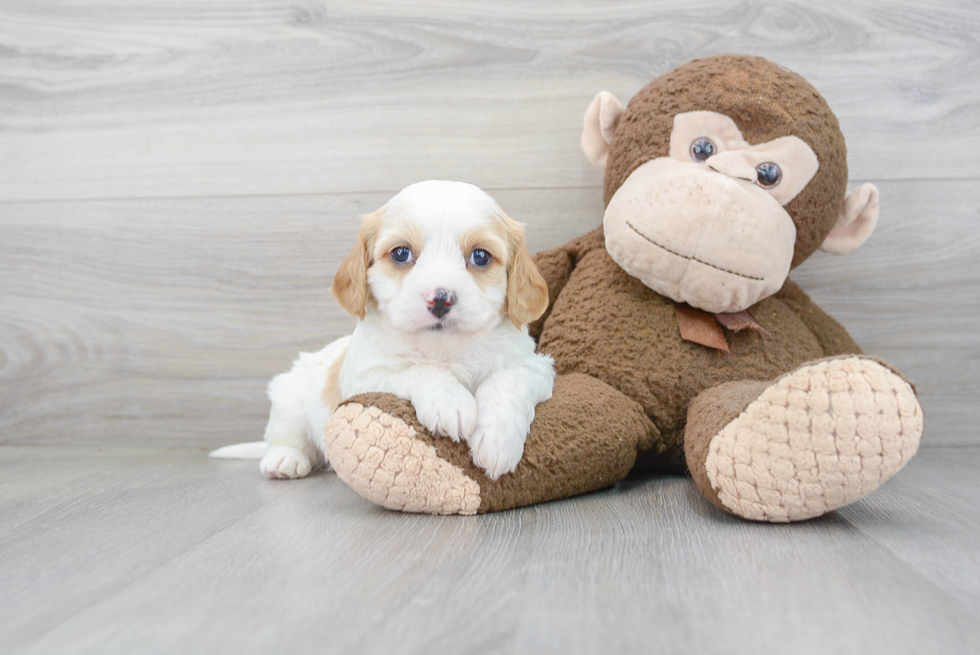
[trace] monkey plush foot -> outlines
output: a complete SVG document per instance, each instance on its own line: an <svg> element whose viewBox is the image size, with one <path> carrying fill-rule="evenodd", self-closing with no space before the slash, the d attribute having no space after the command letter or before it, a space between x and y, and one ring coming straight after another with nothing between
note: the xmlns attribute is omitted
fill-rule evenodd
<svg viewBox="0 0 980 655"><path fill-rule="evenodd" d="M478 479L452 451L439 453L439 443L416 421L412 404L395 397L378 394L377 398L363 399L367 404L353 402L340 406L325 427L326 458L342 480L364 498L390 509L412 512L438 514L475 514L481 506L481 489ZM455 444L446 438L443 445Z"/></svg>
<svg viewBox="0 0 980 655"><path fill-rule="evenodd" d="M689 468L700 490L712 503L733 514L751 520L782 522L809 519L844 506L874 491L907 463L917 450L923 427L923 415L913 387L899 374L881 361L859 355L813 361L770 383L730 382L701 393L690 406L685 437L685 449Z"/></svg>
<svg viewBox="0 0 980 655"><path fill-rule="evenodd" d="M339 407L328 423L324 434L327 459L340 478L362 497L392 510L439 514L471 514L504 510L581 494L611 485L625 478L636 460L638 449L647 448L660 436L639 405L613 388L589 376L574 374L557 377L552 399L538 406L522 459L514 472L491 481L472 461L467 444L433 436L418 422L411 402L386 394L366 394L354 397Z"/></svg>

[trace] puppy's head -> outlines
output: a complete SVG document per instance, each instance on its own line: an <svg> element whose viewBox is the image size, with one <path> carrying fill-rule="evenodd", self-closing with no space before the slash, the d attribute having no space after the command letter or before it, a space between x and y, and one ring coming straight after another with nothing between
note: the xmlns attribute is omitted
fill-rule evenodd
<svg viewBox="0 0 980 655"><path fill-rule="evenodd" d="M507 216L490 196L474 185L457 182L429 181L408 186L377 211L363 217L357 243L338 271L331 290L342 306L362 319L369 307L376 309L383 320L404 333L445 330L464 334L494 328L506 317L519 327L540 317L548 306L548 288L526 250L523 226Z"/></svg>

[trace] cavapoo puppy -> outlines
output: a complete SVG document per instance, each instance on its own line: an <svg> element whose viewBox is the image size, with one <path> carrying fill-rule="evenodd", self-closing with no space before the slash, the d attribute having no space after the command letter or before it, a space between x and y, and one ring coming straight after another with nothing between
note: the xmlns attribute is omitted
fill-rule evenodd
<svg viewBox="0 0 980 655"><path fill-rule="evenodd" d="M542 315L548 304L548 289L525 248L523 226L506 215L489 195L474 185L447 181L425 181L405 188L378 210L363 217L357 243L337 272L331 291L343 307L360 320L352 335L337 340L317 353L301 353L290 371L274 377L267 391L272 404L264 442L225 447L211 453L216 457L261 457L260 469L270 478L300 478L325 462L322 450L323 427L343 399L365 392L388 392L412 401L419 421L434 434L468 442L473 460L492 479L513 471L520 460L537 404L551 397L555 373L551 358L537 353L525 325Z"/></svg>

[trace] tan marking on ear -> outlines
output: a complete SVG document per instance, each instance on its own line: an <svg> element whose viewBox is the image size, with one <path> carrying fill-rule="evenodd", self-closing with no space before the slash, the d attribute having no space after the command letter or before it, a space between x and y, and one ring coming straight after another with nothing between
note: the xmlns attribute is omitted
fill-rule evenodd
<svg viewBox="0 0 980 655"><path fill-rule="evenodd" d="M346 347L343 352L332 362L328 368L322 399L325 407L329 409L331 413L334 412L343 400L341 393L339 381L339 376L341 368L347 353Z"/></svg>
<svg viewBox="0 0 980 655"><path fill-rule="evenodd" d="M338 301L349 313L364 319L368 297L367 270L373 261L372 254L384 215L384 207L372 213L362 216L362 222L355 246L342 263L334 279L331 292Z"/></svg>
<svg viewBox="0 0 980 655"><path fill-rule="evenodd" d="M507 270L508 277L507 304L508 315L515 326L520 327L539 318L547 309L549 297L547 284L535 265L526 248L523 225L515 221L501 211L500 216L506 232L509 252Z"/></svg>

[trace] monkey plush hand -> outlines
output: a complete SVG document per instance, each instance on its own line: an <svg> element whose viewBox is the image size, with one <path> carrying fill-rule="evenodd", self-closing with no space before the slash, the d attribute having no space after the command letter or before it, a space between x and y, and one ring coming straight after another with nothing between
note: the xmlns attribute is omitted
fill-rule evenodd
<svg viewBox="0 0 980 655"><path fill-rule="evenodd" d="M688 471L705 498L722 510L751 520L790 521L814 517L864 497L901 469L915 453L922 433L922 413L913 387L899 371L880 359L864 355L847 333L786 276L818 249L844 255L858 248L872 232L878 215L878 191L868 183L848 194L845 143L835 116L815 89L797 75L758 57L723 56L693 61L649 83L624 108L610 93L599 93L586 112L581 146L592 163L605 171L603 226L559 248L538 254L535 261L549 285L551 302L544 316L529 327L541 350L554 358L559 375L553 398L539 406L518 470L493 482L471 463L465 445L432 437L416 420L409 402L378 394L350 399L334 416L326 430L326 454L341 478L367 498L392 509L435 513L471 513L500 510L573 495L616 483L634 469Z"/></svg>

